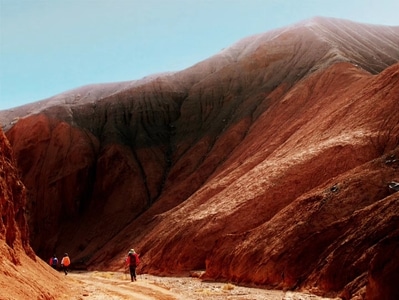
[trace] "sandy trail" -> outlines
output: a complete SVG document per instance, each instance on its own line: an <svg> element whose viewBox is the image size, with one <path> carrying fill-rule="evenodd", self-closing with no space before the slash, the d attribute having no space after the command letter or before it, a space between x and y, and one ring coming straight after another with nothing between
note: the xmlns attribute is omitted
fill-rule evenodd
<svg viewBox="0 0 399 300"><path fill-rule="evenodd" d="M216 299L220 300L224 299L235 300L315 300L328 299L309 294L289 292L242 287L227 283L205 282L197 278L185 277L160 277L148 275L139 275L137 282L131 282L127 275L120 272L74 272L65 276L65 284L70 286L70 295L60 295L59 299L78 300L88 299L93 300L124 300L128 299L145 300L206 300Z"/></svg>

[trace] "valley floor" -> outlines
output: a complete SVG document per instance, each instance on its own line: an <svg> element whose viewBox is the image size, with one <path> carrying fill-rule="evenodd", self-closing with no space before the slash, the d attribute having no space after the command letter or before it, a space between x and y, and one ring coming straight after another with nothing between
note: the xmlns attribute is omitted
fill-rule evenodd
<svg viewBox="0 0 399 300"><path fill-rule="evenodd" d="M246 300L316 300L328 299L309 294L293 292L287 291L288 292L242 287L227 283L207 282L202 281L197 278L187 277L158 277L145 274L139 275L136 282L131 282L128 274L117 272L73 272L65 276L65 283L70 289L69 295L58 295L56 299L81 300L85 299L96 300L105 300L109 299L118 300L125 300L129 299L142 300L200 300L204 299L211 300L215 299Z"/></svg>

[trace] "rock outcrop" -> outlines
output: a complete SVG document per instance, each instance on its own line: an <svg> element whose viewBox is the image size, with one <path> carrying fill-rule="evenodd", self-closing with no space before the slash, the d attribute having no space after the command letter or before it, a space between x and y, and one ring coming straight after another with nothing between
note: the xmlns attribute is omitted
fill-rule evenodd
<svg viewBox="0 0 399 300"><path fill-rule="evenodd" d="M399 125L397 114L399 110L399 27L374 26L333 19L316 18L309 21L245 39L206 60L180 72L155 76L140 81L80 88L43 101L0 113L28 191L29 224L32 247L42 257L47 257L55 251L69 251L76 267L119 269L127 249L135 247L142 255L141 271L156 274L187 274L192 270L205 270L205 278L286 289L302 289L325 295L341 295L345 300L360 294L376 300L381 295L388 298L398 292L392 281L385 279L397 275L398 259L388 260L386 254L397 254L398 195L387 188L390 181L398 181Z"/></svg>
<svg viewBox="0 0 399 300"><path fill-rule="evenodd" d="M65 287L59 283L59 275L41 260L37 258L29 244L29 231L26 220L26 190L20 179L19 172L15 166L15 162L10 145L2 130L0 129L0 208L1 215L0 224L0 273L1 299L61 299L55 295L61 295L66 292Z"/></svg>
<svg viewBox="0 0 399 300"><path fill-rule="evenodd" d="M22 252L34 258L32 249L29 245L29 232L25 216L26 189L21 181L17 170L15 166L15 162L10 145L2 130L0 132L0 153L1 173L0 182L1 186L0 203L1 213L2 217L0 221L0 225L1 241L5 243L2 244L3 252L8 254L5 257L10 261L17 263L19 263L17 252Z"/></svg>

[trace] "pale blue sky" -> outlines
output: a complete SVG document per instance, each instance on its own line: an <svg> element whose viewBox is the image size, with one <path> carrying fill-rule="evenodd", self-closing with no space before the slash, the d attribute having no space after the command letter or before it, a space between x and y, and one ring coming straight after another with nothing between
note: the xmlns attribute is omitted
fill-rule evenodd
<svg viewBox="0 0 399 300"><path fill-rule="evenodd" d="M62 92L88 84L134 80L149 75L161 72L182 70L213 55L243 38L255 34L290 25L315 16L335 17L366 23L399 26L399 0L394 0L0 0L0 110L44 99Z"/></svg>

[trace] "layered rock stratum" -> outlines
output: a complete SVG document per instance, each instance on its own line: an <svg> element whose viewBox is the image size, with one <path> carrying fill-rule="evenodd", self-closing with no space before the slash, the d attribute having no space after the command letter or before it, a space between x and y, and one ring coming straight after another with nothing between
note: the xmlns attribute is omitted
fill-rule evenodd
<svg viewBox="0 0 399 300"><path fill-rule="evenodd" d="M0 118L15 155L27 192L28 221L32 248L43 260L52 254L68 251L76 268L119 270L127 250L133 247L141 254L142 262L139 271L159 275L183 275L195 270L204 270L203 278L266 287L307 291L326 296L339 296L343 298L398 299L399 195L388 184L399 181L399 27L377 26L330 18L315 18L294 25L244 39L208 59L180 72L155 75L138 81L86 86L37 102L0 112Z"/></svg>
<svg viewBox="0 0 399 300"><path fill-rule="evenodd" d="M58 274L54 271L50 270L42 260L36 256L29 244L29 231L26 219L27 213L25 209L26 205L26 189L20 178L11 147L3 131L0 128L0 210L1 214L0 225L0 284L1 288L0 293L0 299L62 299L57 297L66 293L65 286L59 284L60 278Z"/></svg>

